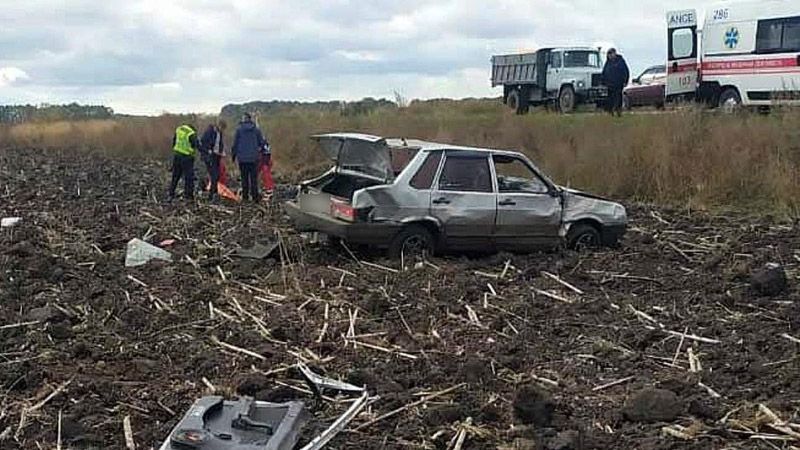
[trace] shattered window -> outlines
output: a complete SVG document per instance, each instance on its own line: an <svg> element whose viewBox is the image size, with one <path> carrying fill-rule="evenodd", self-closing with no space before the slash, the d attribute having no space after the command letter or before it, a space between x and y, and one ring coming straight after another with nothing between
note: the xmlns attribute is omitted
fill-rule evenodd
<svg viewBox="0 0 800 450"><path fill-rule="evenodd" d="M495 155L494 160L498 183L499 191L503 193L544 194L550 192L547 184L524 162L517 158Z"/></svg>
<svg viewBox="0 0 800 450"><path fill-rule="evenodd" d="M412 179L410 183L413 188L423 190L431 189L442 155L442 151L430 153L426 160Z"/></svg>
<svg viewBox="0 0 800 450"><path fill-rule="evenodd" d="M448 154L439 181L439 190L446 191L477 192L481 192L492 193L493 191L490 168L488 158L485 156L477 154L473 155L469 154Z"/></svg>

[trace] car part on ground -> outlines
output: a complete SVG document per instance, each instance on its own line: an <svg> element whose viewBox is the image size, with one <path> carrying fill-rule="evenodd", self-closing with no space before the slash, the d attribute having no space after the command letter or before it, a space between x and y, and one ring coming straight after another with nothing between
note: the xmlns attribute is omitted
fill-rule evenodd
<svg viewBox="0 0 800 450"><path fill-rule="evenodd" d="M226 400L220 396L208 396L196 401L160 448L162 450L293 450L300 440L302 430L311 418L303 402L295 401L280 404L260 401L247 397L236 400ZM321 399L324 390L336 391L348 395L359 395L345 412L324 431L312 439L300 450L320 450L348 425L367 405L369 395L366 389L316 374L301 361L296 367L316 396Z"/></svg>
<svg viewBox="0 0 800 450"><path fill-rule="evenodd" d="M255 401L251 397L233 401L228 401L219 396L209 396L197 400L171 434L169 438L162 446L160 450L181 450L192 449L215 450L292 450L299 440L302 427L308 422L308 415L302 402L294 402L279 404Z"/></svg>
<svg viewBox="0 0 800 450"><path fill-rule="evenodd" d="M627 217L624 206L603 198L556 185L522 154L508 151L465 147L412 140L388 139L356 134L331 134L314 138L324 143L335 166L323 175L301 184L297 199L285 203L285 209L298 231L323 233L353 244L373 246L387 250L393 258L420 258L438 251L482 252L500 250L522 252L568 244L571 229L580 224L592 225L600 236L593 240L602 245L615 245L626 231ZM342 166L339 154L331 151L337 148L350 148L349 160L383 161L380 165L372 163ZM392 167L382 181L374 175L388 167ZM396 158L395 153L407 155L404 159Z"/></svg>

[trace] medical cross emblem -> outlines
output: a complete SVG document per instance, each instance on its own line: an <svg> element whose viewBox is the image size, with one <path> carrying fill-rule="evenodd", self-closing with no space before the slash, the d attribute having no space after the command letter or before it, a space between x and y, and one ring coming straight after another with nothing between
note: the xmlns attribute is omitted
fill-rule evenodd
<svg viewBox="0 0 800 450"><path fill-rule="evenodd" d="M730 49L736 48L739 42L740 37L739 30L734 27L726 32L725 37L725 45Z"/></svg>

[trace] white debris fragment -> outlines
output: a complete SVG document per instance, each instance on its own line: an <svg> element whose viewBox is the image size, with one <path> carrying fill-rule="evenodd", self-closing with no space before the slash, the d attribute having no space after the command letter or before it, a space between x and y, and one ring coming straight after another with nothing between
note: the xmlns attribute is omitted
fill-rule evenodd
<svg viewBox="0 0 800 450"><path fill-rule="evenodd" d="M146 264L155 259L171 262L172 260L172 254L160 248L138 239L133 239L127 243L127 250L125 264L126 267L138 267Z"/></svg>
<svg viewBox="0 0 800 450"><path fill-rule="evenodd" d="M0 219L0 228L8 228L13 227L17 225L22 221L22 217L7 217L9 218L4 218Z"/></svg>

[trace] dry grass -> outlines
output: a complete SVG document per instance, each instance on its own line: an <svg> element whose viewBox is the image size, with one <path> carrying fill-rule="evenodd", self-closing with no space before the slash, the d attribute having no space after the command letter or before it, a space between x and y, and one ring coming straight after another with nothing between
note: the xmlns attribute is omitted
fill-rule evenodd
<svg viewBox="0 0 800 450"><path fill-rule="evenodd" d="M359 131L388 136L413 137L459 144L518 149L526 153L560 183L620 198L699 208L718 207L751 207L796 216L800 211L800 118L795 112L780 112L767 116L752 115L728 116L688 111L654 115L630 115L620 119L594 114L582 114L566 117L544 113L516 116L491 101L417 103L401 110L383 110L365 116L347 117L329 113L290 113L261 118L273 146L278 176L294 180L320 169L326 163L307 138L311 134L330 131ZM20 125L0 132L7 147L66 148L97 150L111 154L141 157L166 157L172 133L182 117L166 116L158 118ZM203 127L210 118L196 120Z"/></svg>

